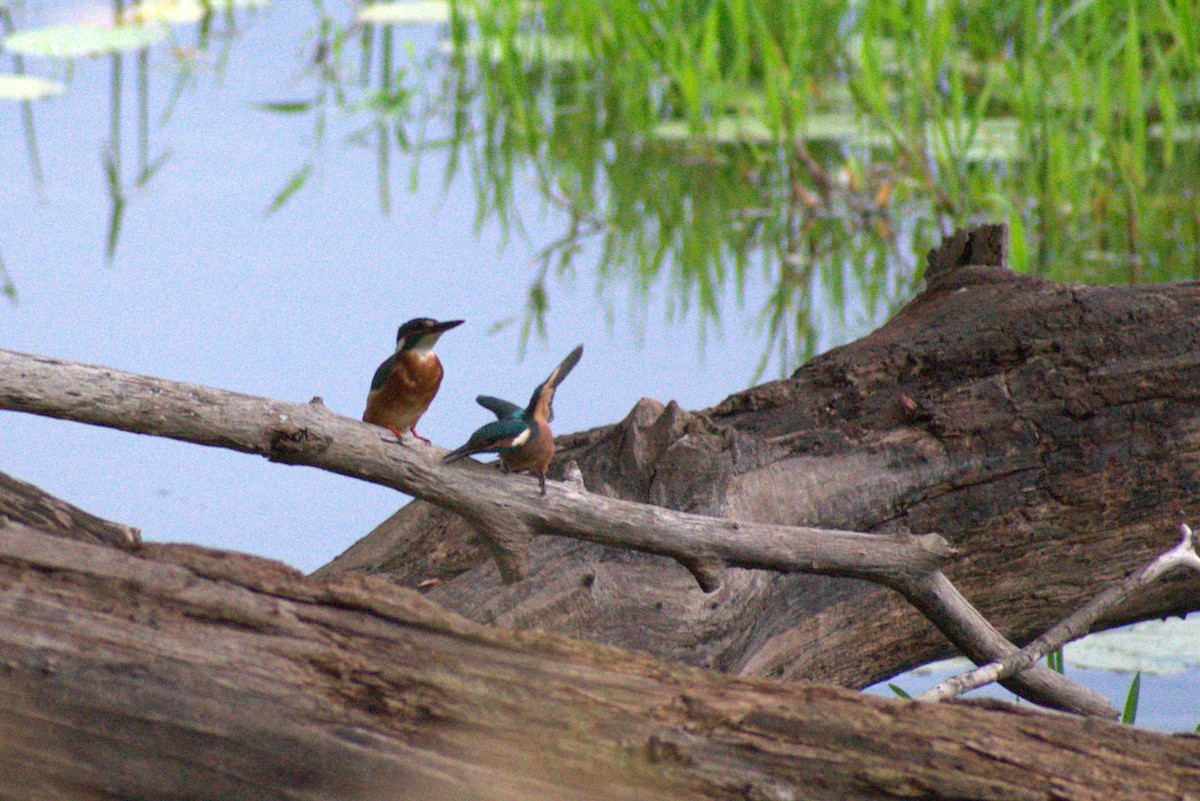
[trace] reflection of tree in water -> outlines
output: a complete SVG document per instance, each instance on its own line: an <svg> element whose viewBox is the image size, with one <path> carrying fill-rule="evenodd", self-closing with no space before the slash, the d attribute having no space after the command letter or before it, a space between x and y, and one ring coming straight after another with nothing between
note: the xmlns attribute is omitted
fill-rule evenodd
<svg viewBox="0 0 1200 801"><path fill-rule="evenodd" d="M927 248L956 226L982 218L1005 221L1012 234L1011 265L1060 279L1108 282L1200 277L1199 105L1187 88L1197 66L1187 0L1169 0L1146 7L1099 0L1040 17L1038 9L850 3L833 0L648 4L632 1L527 3L375 3L353 9L312 5L313 25L296 32L302 61L280 98L266 98L257 107L311 126L311 148L264 204L270 212L283 206L317 174L326 137L351 126L342 141L368 149L375 160L380 211L390 211L395 152L443 151L449 176L465 171L475 184L479 225L493 221L530 240L535 251L523 335L541 332L553 282L570 280L585 263L610 313L627 305L638 322L659 295L671 320L696 319L702 340L731 302L757 307L765 351L758 372L776 358L782 371L876 323L913 294ZM106 251L115 251L130 190L144 186L171 154L151 152L150 58L164 52L174 81L156 119L163 123L206 62L220 75L236 36L254 15L251 0L223 4L115 4L110 29L19 30L22 5L0 6L12 68L23 73L21 35L54 49L51 68L68 85L79 57L100 54L111 63L111 130L101 152L112 207ZM130 180L124 155L122 89L129 58L134 59L136 168ZM515 201L531 184L564 227L543 236ZM421 24L437 26L446 46L431 60L417 54L409 38ZM41 175L31 101L23 101L23 125L34 177Z"/></svg>
<svg viewBox="0 0 1200 801"><path fill-rule="evenodd" d="M794 4L713 2L708 4L550 3L535 17L518 3L454 4L471 22L450 25L453 52L443 98L469 99L474 114L454 114L452 145L466 155L478 189L480 214L524 231L511 198L529 174L545 201L567 213L567 227L538 252L525 329L539 328L546 309L549 275L570 276L581 255L594 262L602 295L625 282L642 308L655 287L668 293L668 315L696 314L702 332L719 321L720 300L732 288L743 301L761 281L767 289L759 323L782 369L855 332L833 333L847 323L872 324L911 295L925 251L937 237L979 216L1006 220L1013 232L1013 266L1066 279L1104 281L1164 280L1198 268L1200 251L1176 235L1181 228L1200 234L1200 217L1187 187L1197 179L1196 141L1179 122L1197 111L1184 103L1186 76L1194 73L1183 2L1130 10L1074 6L1047 20L1032 10L961 8L952 2L915 12L901 4L850 5L816 0Z"/></svg>
<svg viewBox="0 0 1200 801"><path fill-rule="evenodd" d="M143 188L172 155L169 149L151 157L151 97L150 58L152 49L167 46L174 81L157 121L160 126L166 123L185 88L193 81L197 61L219 42L227 47L240 31L236 7L260 5L259 0L228 0L216 3L156 2L150 0L130 5L115 0L111 14L102 20L38 27L18 27L10 10L0 5L0 18L5 34L3 45L19 75L25 72L24 56L36 58L57 75L53 91L45 91L40 98L69 90L78 62L93 58L107 58L110 68L110 125L108 141L101 147L101 159L111 206L105 251L108 261L114 257L131 190ZM123 102L127 57L134 60L136 148L136 171L131 181L126 179L123 139L124 117ZM27 99L23 104L23 125L32 173L40 189L43 179L32 106ZM194 46L185 46L178 25L196 23Z"/></svg>

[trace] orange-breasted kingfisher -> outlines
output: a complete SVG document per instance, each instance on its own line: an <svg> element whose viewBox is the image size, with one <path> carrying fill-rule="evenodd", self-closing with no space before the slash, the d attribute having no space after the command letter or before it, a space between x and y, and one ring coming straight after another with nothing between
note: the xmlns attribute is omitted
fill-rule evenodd
<svg viewBox="0 0 1200 801"><path fill-rule="evenodd" d="M534 391L527 407L523 409L508 401L489 396L479 395L475 401L496 415L497 420L481 427L472 434L467 443L446 455L443 461L450 462L480 452L499 452L501 466L505 473L527 470L537 476L542 496L546 493L545 472L555 452L553 437L549 424L553 418L552 401L557 387L582 357L583 348L581 344L571 352Z"/></svg>
<svg viewBox="0 0 1200 801"><path fill-rule="evenodd" d="M430 318L415 318L404 323L398 328L395 352L378 367L373 377L363 417L364 421L390 429L399 439L404 431L410 431L414 437L428 443L428 439L417 434L415 426L422 415L426 412L439 389L444 373L443 367L432 348L443 333L461 324L464 320L437 321Z"/></svg>

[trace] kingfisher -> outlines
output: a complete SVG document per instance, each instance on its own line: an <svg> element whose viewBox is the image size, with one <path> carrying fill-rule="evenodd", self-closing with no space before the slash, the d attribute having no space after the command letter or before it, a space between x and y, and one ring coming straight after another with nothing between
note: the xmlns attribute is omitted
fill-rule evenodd
<svg viewBox="0 0 1200 801"><path fill-rule="evenodd" d="M555 449L550 423L553 419L552 401L557 387L571 371L582 356L583 346L579 345L551 372L549 377L534 390L528 406L524 408L503 399L482 395L476 398L477 403L495 414L498 419L481 427L472 434L467 443L442 457L446 463L480 452L498 452L504 473L528 470L538 477L541 495L546 494L545 471L553 456Z"/></svg>
<svg viewBox="0 0 1200 801"><path fill-rule="evenodd" d="M398 328L395 352L378 367L373 377L363 417L364 421L389 429L399 438L406 429L415 437L427 443L428 439L417 434L414 426L429 407L440 386L445 371L432 348L443 333L463 323L463 320L439 321L423 317L409 320Z"/></svg>

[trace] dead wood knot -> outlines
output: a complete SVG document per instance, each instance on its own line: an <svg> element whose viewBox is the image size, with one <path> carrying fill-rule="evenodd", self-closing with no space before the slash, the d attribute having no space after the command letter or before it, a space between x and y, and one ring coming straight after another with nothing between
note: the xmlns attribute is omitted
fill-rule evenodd
<svg viewBox="0 0 1200 801"><path fill-rule="evenodd" d="M645 752L646 760L652 764L667 763L673 763L681 765L691 765L693 760L682 740L688 737L680 732L660 733L652 734L646 741Z"/></svg>
<svg viewBox="0 0 1200 801"><path fill-rule="evenodd" d="M961 272L968 267L983 267L1000 268L1006 273L1007 226L1003 224L986 224L968 228L961 228L928 253L925 277L928 288L959 282L966 275Z"/></svg>
<svg viewBox="0 0 1200 801"><path fill-rule="evenodd" d="M268 435L268 451L265 455L269 460L279 462L294 462L308 459L326 450L333 440L329 435L315 433L305 427L300 426L289 420L283 420L270 428Z"/></svg>

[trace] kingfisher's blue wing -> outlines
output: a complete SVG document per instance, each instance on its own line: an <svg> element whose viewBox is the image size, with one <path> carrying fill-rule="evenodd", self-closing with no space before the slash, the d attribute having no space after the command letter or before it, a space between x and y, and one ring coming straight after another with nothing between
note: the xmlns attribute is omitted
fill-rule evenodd
<svg viewBox="0 0 1200 801"><path fill-rule="evenodd" d="M485 452L498 452L520 444L522 434L530 435L530 426L524 420L508 418L489 423L480 428L473 433L466 444L449 453L443 458L448 462L476 453Z"/></svg>
<svg viewBox="0 0 1200 801"><path fill-rule="evenodd" d="M477 403L495 414L498 420L513 419L520 419L524 410L517 405L508 401L491 396L481 395L476 398Z"/></svg>
<svg viewBox="0 0 1200 801"><path fill-rule="evenodd" d="M370 390L374 391L383 387L397 359L397 354L393 354L383 361L377 369L372 379Z"/></svg>

